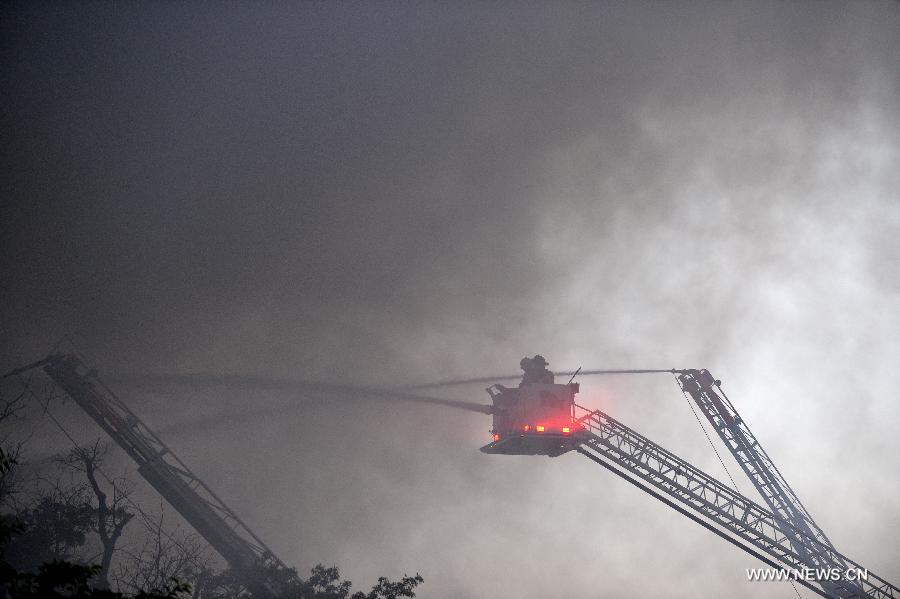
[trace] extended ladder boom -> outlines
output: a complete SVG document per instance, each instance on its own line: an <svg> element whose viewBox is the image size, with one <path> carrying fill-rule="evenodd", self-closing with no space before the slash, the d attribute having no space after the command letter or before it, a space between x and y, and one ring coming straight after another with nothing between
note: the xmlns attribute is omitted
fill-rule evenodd
<svg viewBox="0 0 900 599"><path fill-rule="evenodd" d="M264 573L287 569L284 565L255 533L201 480L98 378L96 372L88 369L78 357L68 354L56 354L16 372L40 366L138 465L138 471L245 580L255 597L264 599L277 597L278 582L268 579Z"/></svg>
<svg viewBox="0 0 900 599"><path fill-rule="evenodd" d="M798 530L833 549L833 545L809 513L722 390L720 381L715 380L708 370L683 370L677 377L678 382L684 392L690 396L706 417L771 510L775 514ZM848 563L823 561L814 555L804 556L811 567L847 568ZM797 548L800 553L804 552L804 543L799 543Z"/></svg>
<svg viewBox="0 0 900 599"><path fill-rule="evenodd" d="M669 504L770 565L800 571L810 567L809 555L822 564L847 564L841 571L842 579L823 584L821 589L800 578L798 582L824 596L890 598L900 598L900 589L839 553L834 548L788 522L599 410L585 414L579 420L589 431L586 441L576 450ZM867 572L867 580L848 580L843 578L847 567Z"/></svg>

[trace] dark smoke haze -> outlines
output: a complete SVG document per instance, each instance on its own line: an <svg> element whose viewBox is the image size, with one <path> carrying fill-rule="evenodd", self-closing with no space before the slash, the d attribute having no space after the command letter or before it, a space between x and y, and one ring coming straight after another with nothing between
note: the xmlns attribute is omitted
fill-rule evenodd
<svg viewBox="0 0 900 599"><path fill-rule="evenodd" d="M0 179L2 371L39 359L64 337L103 373L160 373L312 381L379 389L513 372L522 356L540 353L557 369L709 367L816 519L841 551L896 583L900 578L900 403L900 3L886 0L849 2L369 3L5 3L0 10ZM749 557L576 454L550 459L482 455L489 416L409 402L346 400L346 388L326 401L299 401L290 389L210 386L158 389L126 384L116 390L285 561L304 570L323 561L363 586L377 576L421 572L424 597L790 597L789 585L745 582L744 568L758 566ZM583 378L579 402L605 411L720 478L725 477L670 375ZM35 456L66 447L64 438L36 417L23 425ZM68 402L53 409L85 440L101 433ZM488 403L483 384L421 393L476 404Z"/></svg>
<svg viewBox="0 0 900 599"><path fill-rule="evenodd" d="M114 377L110 380L114 384L148 390L175 390L187 388L196 390L213 388L236 389L255 391L275 390L284 393L297 394L298 398L318 398L327 402L333 401L337 397L343 401L356 400L364 401L369 400L405 401L476 412L486 414L490 413L490 405L467 402L429 396L397 390L310 381L281 380L256 376L226 375L164 375L137 375Z"/></svg>

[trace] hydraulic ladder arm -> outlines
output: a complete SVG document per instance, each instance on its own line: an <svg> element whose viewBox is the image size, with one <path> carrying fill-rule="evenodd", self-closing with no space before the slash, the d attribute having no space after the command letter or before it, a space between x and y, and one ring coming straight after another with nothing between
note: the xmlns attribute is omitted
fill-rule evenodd
<svg viewBox="0 0 900 599"><path fill-rule="evenodd" d="M274 599L279 596L278 573L287 572L287 567L243 521L158 438L156 434L113 393L98 377L96 371L88 369L78 357L70 354L55 354L9 374L17 374L38 366L135 461L139 472L226 561L245 581L255 599Z"/></svg>
<svg viewBox="0 0 900 599"><path fill-rule="evenodd" d="M722 390L721 383L706 370L684 370L676 377L681 388L701 410L773 513L799 531L814 538L827 547L834 549L833 545L809 513ZM805 555L805 545L801 542L796 547L810 567L828 568L835 567L845 569L849 564L839 561L823 560L813 554ZM784 534L792 534L788 528ZM838 589L831 589L836 595Z"/></svg>
<svg viewBox="0 0 900 599"><path fill-rule="evenodd" d="M576 421L587 427L586 439L576 450L607 468L771 566L801 572L810 567L809 555L820 563L844 564L849 568L868 571L867 580L837 580L817 585L800 577L796 581L825 597L900 598L900 589L839 553L834 548L788 522L599 410L586 413Z"/></svg>

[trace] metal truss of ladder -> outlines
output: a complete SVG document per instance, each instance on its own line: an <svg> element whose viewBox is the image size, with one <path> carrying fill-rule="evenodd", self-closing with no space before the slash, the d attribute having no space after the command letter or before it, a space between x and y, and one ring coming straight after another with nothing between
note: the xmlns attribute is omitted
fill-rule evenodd
<svg viewBox="0 0 900 599"><path fill-rule="evenodd" d="M773 513L807 535L813 537L829 548L834 549L833 545L812 517L721 389L720 384L707 370L684 370L677 377L678 382L684 392L690 396L706 417ZM823 561L813 554L804 555L805 547L803 543L798 543L796 548L810 567L847 569L849 563ZM838 589L828 589L834 594L839 594ZM784 533L790 535L791 531L787 529Z"/></svg>
<svg viewBox="0 0 900 599"><path fill-rule="evenodd" d="M851 560L820 540L783 519L604 413L596 409L578 419L589 431L585 442L578 447L577 451L606 467L770 565L793 571L803 571L809 567L809 555L824 564L846 564L846 568L855 568L868 571L868 580L854 581L843 580L830 582L820 588L801 578L797 581L823 596L890 598L900 598L900 589Z"/></svg>
<svg viewBox="0 0 900 599"><path fill-rule="evenodd" d="M57 354L13 372L13 374L40 366L137 464L139 473L189 522L232 567L247 578L254 596L264 599L278 597L276 577L272 574L288 570L284 564L247 525L146 426L78 357L70 354Z"/></svg>

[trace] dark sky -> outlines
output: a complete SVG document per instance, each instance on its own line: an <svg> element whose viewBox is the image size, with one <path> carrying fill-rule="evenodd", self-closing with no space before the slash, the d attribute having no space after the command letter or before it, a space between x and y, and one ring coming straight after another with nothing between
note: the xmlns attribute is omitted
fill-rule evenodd
<svg viewBox="0 0 900 599"><path fill-rule="evenodd" d="M900 438L897 434L900 340L900 2L543 3L191 3L5 3L0 11L0 143L2 369L40 358L65 336L105 374L208 373L389 385L513 371L523 354L543 353L554 367L708 367L725 381L725 388L815 517L840 550L896 583L900 576ZM744 583L748 557L576 455L552 460L481 455L489 422L482 415L382 402L305 402L270 390L121 390L137 412L171 436L166 439L290 564L336 563L362 586L380 574L423 573L425 597L543 596L792 596L789 586ZM582 402L599 407L721 477L725 476L672 381L583 380ZM482 403L487 397L478 385L446 395Z"/></svg>

